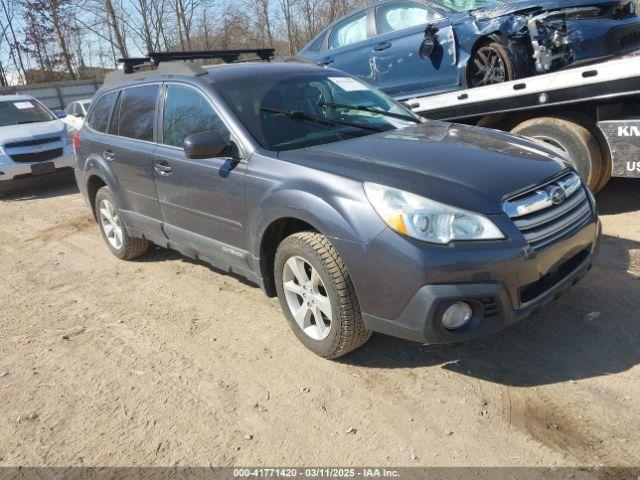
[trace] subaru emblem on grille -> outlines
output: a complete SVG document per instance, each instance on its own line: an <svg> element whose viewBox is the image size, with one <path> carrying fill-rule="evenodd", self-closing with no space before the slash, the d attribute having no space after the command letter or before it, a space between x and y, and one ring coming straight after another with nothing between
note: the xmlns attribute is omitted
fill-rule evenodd
<svg viewBox="0 0 640 480"><path fill-rule="evenodd" d="M548 189L548 193L553 204L558 205L564 202L566 198L566 194L563 188L558 186L553 186Z"/></svg>
<svg viewBox="0 0 640 480"><path fill-rule="evenodd" d="M570 172L559 179L524 193L503 202L503 209L510 218L518 218L562 204L569 198L574 196L576 192L580 190L582 183L579 176L574 172Z"/></svg>

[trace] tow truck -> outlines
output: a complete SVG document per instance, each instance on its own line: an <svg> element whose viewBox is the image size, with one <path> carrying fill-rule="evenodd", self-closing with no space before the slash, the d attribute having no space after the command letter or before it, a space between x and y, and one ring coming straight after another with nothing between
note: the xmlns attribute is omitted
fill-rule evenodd
<svg viewBox="0 0 640 480"><path fill-rule="evenodd" d="M612 177L640 178L640 56L631 56L492 85L408 99L403 101L417 114L430 119L453 121L501 130L529 137L563 151L593 192L601 190Z"/></svg>

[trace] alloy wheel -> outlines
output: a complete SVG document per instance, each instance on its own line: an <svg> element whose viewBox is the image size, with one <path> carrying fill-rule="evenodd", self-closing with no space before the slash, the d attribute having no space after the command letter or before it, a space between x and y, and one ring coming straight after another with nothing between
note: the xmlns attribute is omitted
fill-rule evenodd
<svg viewBox="0 0 640 480"><path fill-rule="evenodd" d="M502 83L506 80L506 66L504 61L499 52L490 46L484 46L477 50L473 57L472 73L470 79L473 87Z"/></svg>
<svg viewBox="0 0 640 480"><path fill-rule="evenodd" d="M117 212L113 205L109 200L103 199L100 204L99 213L101 227L109 243L114 249L118 250L122 247L123 241L123 230L121 221Z"/></svg>
<svg viewBox="0 0 640 480"><path fill-rule="evenodd" d="M310 263L300 256L292 256L285 262L282 279L284 295L289 309L297 324L305 334L315 340L323 340L329 335L332 323L332 306L324 284L318 272Z"/></svg>

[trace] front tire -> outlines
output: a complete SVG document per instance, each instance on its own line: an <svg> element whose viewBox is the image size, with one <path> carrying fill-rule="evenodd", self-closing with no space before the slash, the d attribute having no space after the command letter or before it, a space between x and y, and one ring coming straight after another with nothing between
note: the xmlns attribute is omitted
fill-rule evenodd
<svg viewBox="0 0 640 480"><path fill-rule="evenodd" d="M117 257L123 260L129 260L144 254L150 249L150 242L145 239L140 238L130 237L127 232L116 204L115 198L110 188L105 186L99 189L95 198L95 217L98 222L102 236L111 252Z"/></svg>
<svg viewBox="0 0 640 480"><path fill-rule="evenodd" d="M282 241L277 250L274 263L275 281L280 304L292 330L300 341L310 350L322 357L332 359L342 356L364 345L371 336L371 332L366 329L362 320L358 300L346 266L331 243L322 235L316 232L307 231L293 234Z"/></svg>
<svg viewBox="0 0 640 480"><path fill-rule="evenodd" d="M464 77L464 88L472 88L501 83L516 79L516 68L506 48L502 44L495 41L490 41L477 48L469 59Z"/></svg>

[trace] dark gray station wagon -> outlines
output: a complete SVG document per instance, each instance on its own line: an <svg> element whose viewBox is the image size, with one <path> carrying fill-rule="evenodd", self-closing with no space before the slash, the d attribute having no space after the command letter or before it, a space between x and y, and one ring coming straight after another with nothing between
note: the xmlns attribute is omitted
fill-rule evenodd
<svg viewBox="0 0 640 480"><path fill-rule="evenodd" d="M359 80L336 70L300 64L260 62L203 67L195 63L170 61L111 76L95 97L87 120L75 139L77 181L99 224L108 248L121 260L143 255L153 244L178 251L249 279L271 296L277 295L292 329L303 344L322 357L337 358L364 344L374 331L427 343L445 343L466 340L496 332L533 312L579 280L589 269L601 235L594 198L559 153L525 139L485 129L419 119L398 103Z"/></svg>

